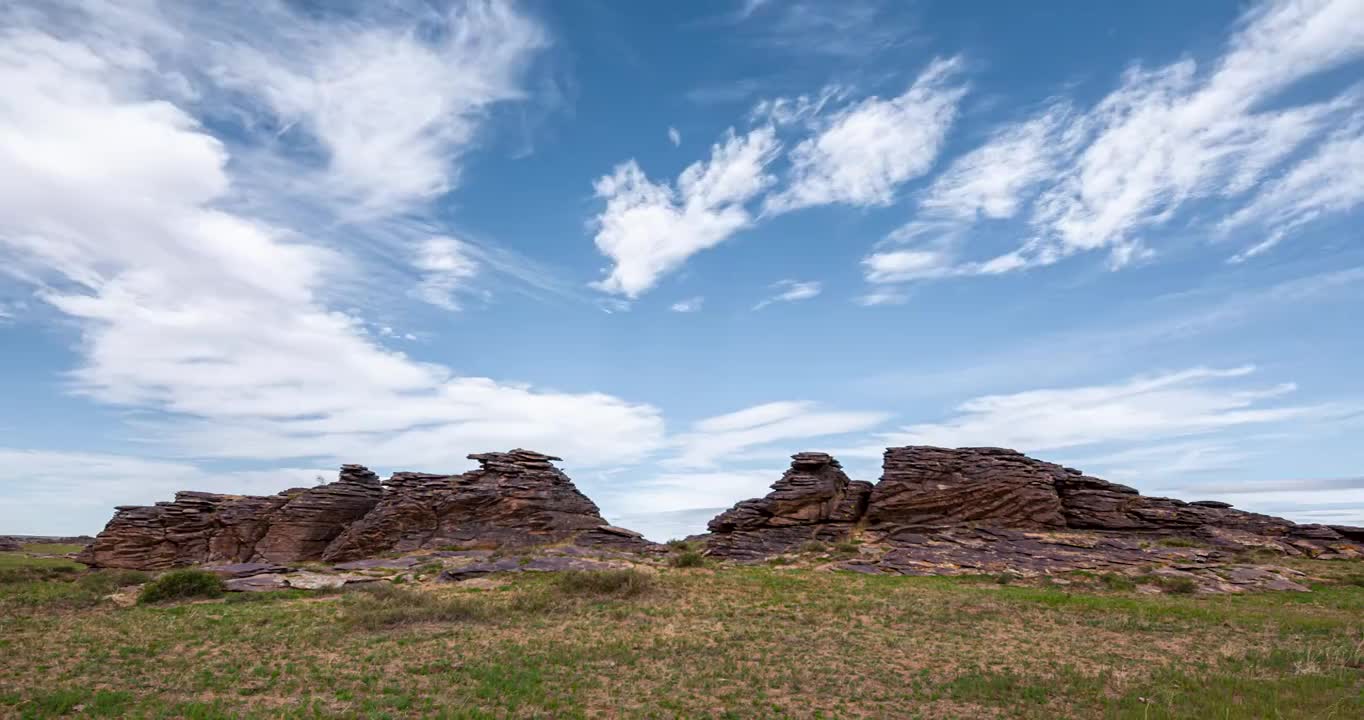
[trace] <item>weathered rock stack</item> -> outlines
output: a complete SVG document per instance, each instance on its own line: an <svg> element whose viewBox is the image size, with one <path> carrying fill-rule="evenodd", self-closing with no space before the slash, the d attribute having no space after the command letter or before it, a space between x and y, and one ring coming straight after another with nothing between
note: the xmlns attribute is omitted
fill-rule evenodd
<svg viewBox="0 0 1364 720"><path fill-rule="evenodd" d="M360 465L344 465L337 482L311 488L290 489L273 496L246 496L184 491L176 494L175 500L150 506L120 506L106 527L78 558L91 566L143 569L160 569L209 562L233 563L255 561L281 562L319 560L326 546L350 523L368 513L381 499L382 489L377 476Z"/></svg>
<svg viewBox="0 0 1364 720"><path fill-rule="evenodd" d="M766 498L744 501L710 521L707 543L710 555L744 561L758 560L794 550L811 541L837 541L855 537L868 547L843 567L868 572L933 573L1072 570L1182 562L1249 549L1267 549L1286 554L1326 557L1364 557L1364 528L1296 524L1284 519L1237 510L1226 503L1140 496L1138 491L1006 449L910 446L887 449L881 481L873 487L847 479L834 459L824 453L800 453Z"/></svg>
<svg viewBox="0 0 1364 720"><path fill-rule="evenodd" d="M792 466L772 487L772 492L764 498L745 500L710 521L707 528L712 532L711 551L715 554L737 559L759 559L811 540L835 540L846 536L865 512L872 485L864 481L851 481L843 471L839 462L826 453L804 452L792 456Z"/></svg>
<svg viewBox="0 0 1364 720"><path fill-rule="evenodd" d="M343 465L337 482L313 488L287 490L273 496L245 496L195 492L178 492L174 501L153 506L122 506L92 544L79 557L91 566L156 569L206 563L278 564L317 560L342 561L373 557L381 553L457 546L491 548L561 542L611 549L652 550L657 547L632 531L609 526L595 507L552 462L559 458L519 449L513 451L470 455L482 467L460 475L399 472L382 485L377 475L360 465Z"/></svg>
<svg viewBox="0 0 1364 720"><path fill-rule="evenodd" d="M387 481L385 499L368 515L345 530L323 554L326 561L354 560L387 551L407 551L445 546L490 547L525 545L562 541L608 526L594 503L577 490L569 478L551 463L561 459L528 450L517 450L469 455L481 468L459 475L439 475L420 473L396 473ZM617 533L605 532L606 537L628 537Z"/></svg>

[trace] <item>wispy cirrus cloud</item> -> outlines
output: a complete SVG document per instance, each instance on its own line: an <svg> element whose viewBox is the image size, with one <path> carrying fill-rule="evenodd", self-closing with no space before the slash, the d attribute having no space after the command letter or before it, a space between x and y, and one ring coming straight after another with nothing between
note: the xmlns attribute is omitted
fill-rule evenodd
<svg viewBox="0 0 1364 720"><path fill-rule="evenodd" d="M791 166L785 188L765 199L764 210L768 213L780 213L817 205L887 206L894 200L896 190L907 181L928 172L938 155L948 129L952 124L965 89L958 81L961 62L958 58L933 61L903 94L887 99L872 97L819 119L817 133L793 147L790 153Z"/></svg>
<svg viewBox="0 0 1364 720"><path fill-rule="evenodd" d="M753 310L760 310L775 303L800 301L814 298L822 293L822 283L815 281L797 281L788 279L779 281L770 287L777 292L754 305Z"/></svg>
<svg viewBox="0 0 1364 720"><path fill-rule="evenodd" d="M1226 429L1330 417L1348 409L1334 404L1287 404L1282 401L1297 389L1293 383L1247 386L1238 382L1253 375L1255 368L1249 365L1230 368L1196 368L1133 378L1113 384L1050 388L976 397L958 405L955 414L946 420L912 425L881 435L878 445L853 452L878 454L885 445L931 445L952 446L997 445L1032 452L1084 447L1106 443L1135 444L1218 432Z"/></svg>
<svg viewBox="0 0 1364 720"><path fill-rule="evenodd" d="M678 434L669 441L676 451L661 462L666 467L709 467L721 460L734 459L776 442L831 437L869 429L886 421L891 416L885 412L825 410L816 403L805 401L784 401L761 404L723 415L707 418L694 423L689 431ZM790 453L777 450L778 456Z"/></svg>
<svg viewBox="0 0 1364 720"><path fill-rule="evenodd" d="M1189 59L1153 69L1134 65L1112 92L1086 111L1062 102L1038 116L1001 128L979 148L958 159L919 200L915 219L891 235L863 260L867 280L877 285L956 276L998 274L1051 264L1078 254L1104 252L1112 269L1131 264L1155 254L1148 233L1187 216L1196 201L1236 202L1252 196L1247 206L1222 224L1224 232L1252 219L1271 222L1270 234L1235 256L1240 261L1270 249L1287 232L1328 212L1346 211L1359 203L1357 130L1333 136L1306 159L1297 159L1302 149L1318 142L1331 125L1358 113L1362 104L1356 87L1326 99L1284 105L1280 93L1302 80L1364 58L1364 8L1350 0L1321 0L1305 3L1284 1L1259 5L1241 19L1222 56L1205 65ZM993 256L968 247L966 232L976 221L1017 217L1027 224L1017 248ZM1286 175L1270 189L1256 190L1276 170Z"/></svg>

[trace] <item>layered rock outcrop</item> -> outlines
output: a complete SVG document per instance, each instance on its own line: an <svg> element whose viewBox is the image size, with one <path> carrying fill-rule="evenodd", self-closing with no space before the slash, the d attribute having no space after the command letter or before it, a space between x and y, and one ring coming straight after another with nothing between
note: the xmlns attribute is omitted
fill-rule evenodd
<svg viewBox="0 0 1364 720"><path fill-rule="evenodd" d="M387 481L384 500L364 518L347 528L322 555L328 561L352 560L388 551L408 551L446 546L491 547L526 545L563 541L608 526L594 503L577 490L569 478L552 463L561 459L528 450L519 450L468 455L481 465L478 469L459 475L439 475L420 473L396 473ZM619 538L625 537L604 531L603 542Z"/></svg>
<svg viewBox="0 0 1364 720"><path fill-rule="evenodd" d="M792 456L792 465L772 487L772 492L763 498L745 500L710 521L707 528L712 532L710 548L714 554L737 559L756 559L779 553L789 548L811 540L834 540L846 535L865 513L872 488L871 483L850 480L837 460L825 453L803 452Z"/></svg>
<svg viewBox="0 0 1364 720"><path fill-rule="evenodd" d="M1040 572L1160 563L1197 563L1221 553L1255 549L1321 557L1364 556L1364 528L1299 525L1284 519L1237 510L1226 503L1142 496L1134 489L1002 448L944 448L909 445L886 450L882 478L874 487L848 479L834 458L819 452L793 455L793 465L765 498L743 501L711 521L706 539L709 555L749 562L792 551L811 541L837 541L855 537L865 544L857 558L844 563L849 570L904 573L1034 571Z"/></svg>
<svg viewBox="0 0 1364 720"><path fill-rule="evenodd" d="M342 465L338 481L317 487L287 490L273 496L249 496L196 492L178 492L174 501L148 506L123 506L79 558L92 566L155 570L195 564L276 563L355 560L389 552L459 546L494 548L559 542L615 550L653 551L658 547L635 532L608 525L597 509L552 462L559 458L519 449L468 456L481 464L478 469L458 475L399 472L382 484L376 474L359 465Z"/></svg>
<svg viewBox="0 0 1364 720"><path fill-rule="evenodd" d="M288 562L320 559L325 548L347 525L368 513L381 500L382 490L378 477L361 465L343 465L337 482L310 488L293 488L272 496L248 496L186 491L177 493L174 501L148 506L119 506L113 519L77 559L93 566L141 569L160 569L201 563Z"/></svg>

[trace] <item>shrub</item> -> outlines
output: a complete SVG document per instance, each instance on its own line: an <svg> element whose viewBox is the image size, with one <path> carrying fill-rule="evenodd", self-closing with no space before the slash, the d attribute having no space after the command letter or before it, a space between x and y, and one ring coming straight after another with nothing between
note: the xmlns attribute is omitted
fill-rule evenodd
<svg viewBox="0 0 1364 720"><path fill-rule="evenodd" d="M554 581L559 591L567 595L597 597L634 597L648 592L653 587L653 577L635 569L571 571L559 574Z"/></svg>
<svg viewBox="0 0 1364 720"><path fill-rule="evenodd" d="M197 598L214 598L223 597L225 590L223 582L216 574L201 570L188 569L169 572L144 586L138 598L138 604L146 604Z"/></svg>
<svg viewBox="0 0 1364 720"><path fill-rule="evenodd" d="M1171 537L1159 539L1158 544L1165 547L1184 548L1205 547L1204 543L1195 539L1183 537Z"/></svg>
<svg viewBox="0 0 1364 720"><path fill-rule="evenodd" d="M1012 573L1000 573L994 577L996 584L1005 585L1011 584L1018 577Z"/></svg>
<svg viewBox="0 0 1364 720"><path fill-rule="evenodd" d="M692 542L680 539L671 539L666 542L667 547L674 552L682 552L697 551L701 550L701 543Z"/></svg>
<svg viewBox="0 0 1364 720"><path fill-rule="evenodd" d="M477 621L488 617L488 608L482 603L467 597L452 597L434 592L423 592L394 586L387 583L368 583L345 593L343 599L343 619L349 624L369 630L374 630L423 623Z"/></svg>
<svg viewBox="0 0 1364 720"><path fill-rule="evenodd" d="M800 552L805 553L821 553L827 551L827 546L821 542L814 539L803 544L800 548Z"/></svg>
<svg viewBox="0 0 1364 720"><path fill-rule="evenodd" d="M1360 587L1364 587L1364 574L1352 574L1342 578L1342 583L1344 584L1356 586Z"/></svg>
<svg viewBox="0 0 1364 720"><path fill-rule="evenodd" d="M1099 576L1100 582L1110 590L1129 591L1135 589L1136 583L1133 579L1116 573L1106 573Z"/></svg>
<svg viewBox="0 0 1364 720"><path fill-rule="evenodd" d="M1157 584L1168 593L1177 594L1193 594L1197 589L1197 584L1192 578L1182 577L1161 577L1157 580Z"/></svg>
<svg viewBox="0 0 1364 720"><path fill-rule="evenodd" d="M832 547L836 552L844 554L855 554L859 552L860 543L853 540L845 540L837 543Z"/></svg>
<svg viewBox="0 0 1364 720"><path fill-rule="evenodd" d="M684 552L673 554L668 559L668 564L673 567L680 568L685 568L702 567L705 563L705 558L700 552L693 550L689 550Z"/></svg>

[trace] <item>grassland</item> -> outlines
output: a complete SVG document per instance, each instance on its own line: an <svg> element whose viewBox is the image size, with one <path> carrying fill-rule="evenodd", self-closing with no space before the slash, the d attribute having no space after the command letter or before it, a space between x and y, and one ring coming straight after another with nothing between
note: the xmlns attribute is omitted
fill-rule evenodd
<svg viewBox="0 0 1364 720"><path fill-rule="evenodd" d="M1264 593L1223 596L1146 595L1096 577L1072 576L1067 585L1000 582L994 578L910 578L856 575L786 567L693 567L629 572L621 577L522 574L477 591L448 585L403 586L327 595L295 591L171 605L119 607L91 595L138 578L50 569L55 561L12 556L0 560L11 571L0 584L0 717L279 718L589 718L1361 718L1364 707L1364 566L1344 562L1308 564L1323 581L1310 594Z"/></svg>

